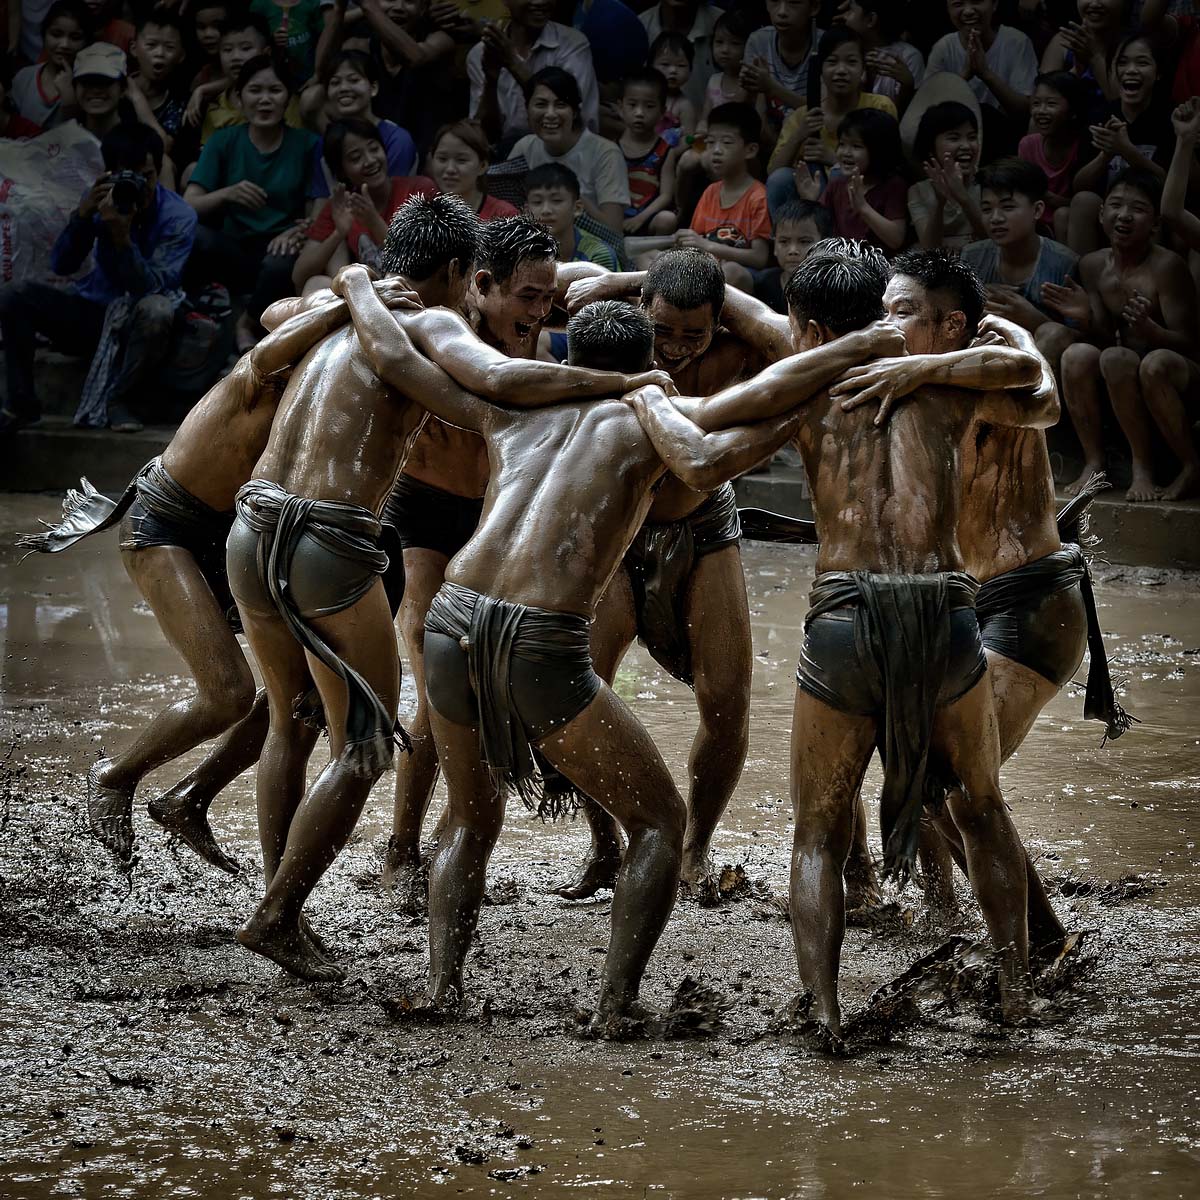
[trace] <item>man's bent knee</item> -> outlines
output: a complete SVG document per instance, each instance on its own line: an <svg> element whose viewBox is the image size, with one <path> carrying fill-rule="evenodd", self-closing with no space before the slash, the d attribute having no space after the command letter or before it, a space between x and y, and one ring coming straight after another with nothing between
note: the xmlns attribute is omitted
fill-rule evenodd
<svg viewBox="0 0 1200 1200"><path fill-rule="evenodd" d="M1107 380L1111 377L1130 378L1137 375L1140 364L1139 356L1132 350L1125 347L1110 346L1102 350L1099 357L1100 372Z"/></svg>
<svg viewBox="0 0 1200 1200"><path fill-rule="evenodd" d="M1139 369L1139 377L1142 382L1158 387L1175 385L1181 371L1186 372L1187 366L1185 360L1174 351L1163 349L1156 349L1147 354L1141 361Z"/></svg>

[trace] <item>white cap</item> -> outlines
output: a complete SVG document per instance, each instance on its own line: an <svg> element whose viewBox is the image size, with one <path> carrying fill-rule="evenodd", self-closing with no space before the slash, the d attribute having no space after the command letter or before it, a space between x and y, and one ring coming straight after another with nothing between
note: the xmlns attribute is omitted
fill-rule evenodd
<svg viewBox="0 0 1200 1200"><path fill-rule="evenodd" d="M73 67L73 79L77 80L86 77L100 77L114 81L124 79L127 74L126 54L118 47L109 43L97 42L82 49L77 53Z"/></svg>

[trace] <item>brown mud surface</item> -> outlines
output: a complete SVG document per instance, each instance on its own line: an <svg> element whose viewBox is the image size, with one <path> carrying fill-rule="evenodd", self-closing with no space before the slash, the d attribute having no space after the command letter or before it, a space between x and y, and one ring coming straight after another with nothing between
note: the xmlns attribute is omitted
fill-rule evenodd
<svg viewBox="0 0 1200 1200"><path fill-rule="evenodd" d="M86 767L188 685L120 566L113 537L19 566L11 535L56 512L52 497L7 497L0 508L0 756L15 746L0 778L0 1196L310 1197L502 1195L707 1198L892 1196L1195 1197L1200 1176L1200 883L1196 851L1200 781L1200 590L1195 579L1126 569L1102 572L1098 599L1124 701L1142 722L1103 750L1099 725L1081 720L1082 688L1070 686L1045 713L1003 780L1019 828L1055 882L1055 903L1070 928L1091 930L1077 954L1051 967L1052 1019L1034 1030L1005 1031L993 1023L978 911L960 879L961 927L931 928L911 887L879 923L848 931L841 974L849 1057L825 1058L804 1035L788 929L782 915L790 840L787 759L794 668L813 559L800 550L751 546L746 553L756 656L750 761L714 848L732 898L678 906L647 976L644 1000L671 1013L642 1040L616 1044L582 1040L578 1014L593 1002L606 939L611 895L572 905L549 891L572 872L587 843L584 824L542 825L514 804L490 871L490 896L468 964L469 1004L464 1019L436 1024L407 1012L424 979L425 922L399 915L375 881L390 820L392 777L381 779L353 844L316 891L311 918L351 971L345 985L298 986L233 941L261 885L223 876L168 843L144 805L183 775L197 755L159 771L139 790L134 815L139 862L128 881L84 831ZM636 650L618 682L682 781L696 717L690 695ZM250 773L213 805L217 836L243 863L257 860Z"/></svg>

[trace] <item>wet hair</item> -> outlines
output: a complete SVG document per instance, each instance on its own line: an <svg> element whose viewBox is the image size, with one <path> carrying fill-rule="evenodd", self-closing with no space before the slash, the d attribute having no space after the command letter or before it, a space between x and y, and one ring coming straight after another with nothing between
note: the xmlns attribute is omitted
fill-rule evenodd
<svg viewBox="0 0 1200 1200"><path fill-rule="evenodd" d="M349 135L372 140L385 147L380 129L376 124L360 117L350 117L331 122L325 131L322 147L322 155L334 176L341 181L345 182L343 165L345 142Z"/></svg>
<svg viewBox="0 0 1200 1200"><path fill-rule="evenodd" d="M185 35L185 18L175 9L160 4L151 8L141 19L136 22L136 29L139 34L147 27L152 25L161 28L172 28L179 34L182 42Z"/></svg>
<svg viewBox="0 0 1200 1200"><path fill-rule="evenodd" d="M476 257L480 225L475 213L456 195L438 194L433 196L417 195L407 200L393 215L380 255L380 268L387 275L400 274L415 282L427 280L456 260L463 274L469 271Z"/></svg>
<svg viewBox="0 0 1200 1200"><path fill-rule="evenodd" d="M147 125L135 122L118 124L103 137L100 148L102 158L106 171L112 172L126 169L139 171L143 168L147 155L151 156L157 171L161 171L164 154L164 144L158 133Z"/></svg>
<svg viewBox="0 0 1200 1200"><path fill-rule="evenodd" d="M638 308L626 302L608 300L593 302L585 306L569 320L567 327L568 361L571 365L631 374L647 370L651 364L654 348L654 330L649 318Z"/></svg>
<svg viewBox="0 0 1200 1200"><path fill-rule="evenodd" d="M716 106L711 110L708 121L709 132L718 127L734 130L746 144L756 143L760 140L761 122L758 113L752 105L740 102L728 102Z"/></svg>
<svg viewBox="0 0 1200 1200"><path fill-rule="evenodd" d="M1021 158L1007 157L996 160L980 172L978 180L981 190L989 190L999 194L1017 194L1025 197L1032 203L1045 200L1048 187L1048 179L1042 168Z"/></svg>
<svg viewBox="0 0 1200 1200"><path fill-rule="evenodd" d="M562 189L570 193L577 201L581 194L579 181L575 172L563 164L555 162L547 162L529 171L525 176L524 183L526 194L537 188L550 189Z"/></svg>
<svg viewBox="0 0 1200 1200"><path fill-rule="evenodd" d="M878 30L886 44L899 40L907 28L909 12L907 0L854 0L865 14L877 16Z"/></svg>
<svg viewBox="0 0 1200 1200"><path fill-rule="evenodd" d="M945 101L932 106L922 115L914 142L913 153L918 163L923 163L932 156L937 137L967 123L978 133L979 123L975 113L970 107L957 101Z"/></svg>
<svg viewBox="0 0 1200 1200"><path fill-rule="evenodd" d="M865 146L869 156L869 172L879 182L901 173L904 161L898 122L893 116L881 110L862 108L851 111L843 118L838 127L839 138L849 133L858 134Z"/></svg>
<svg viewBox="0 0 1200 1200"><path fill-rule="evenodd" d="M719 318L724 303L726 283L723 271L716 259L702 250L692 249L668 250L654 260L645 275L641 290L641 303L648 307L659 295L668 304L682 312L706 306L711 309L714 322Z"/></svg>
<svg viewBox="0 0 1200 1200"><path fill-rule="evenodd" d="M93 18L89 9L79 0L55 0L46 13L41 24L41 31L43 39L52 24L60 18L66 17L77 23L83 30L85 45L93 39Z"/></svg>
<svg viewBox="0 0 1200 1200"><path fill-rule="evenodd" d="M555 238L542 225L523 215L498 219L485 223L479 231L475 265L476 270L487 270L497 284L505 284L512 276L523 261L556 259L558 247Z"/></svg>
<svg viewBox="0 0 1200 1200"><path fill-rule="evenodd" d="M320 77L322 85L327 86L333 75L343 66L348 66L355 72L373 84L379 84L379 73L377 65L371 56L361 51L350 49L343 49L333 56L326 65Z"/></svg>
<svg viewBox="0 0 1200 1200"><path fill-rule="evenodd" d="M689 38L681 33L670 31L664 31L659 33L650 47L646 60L647 64L652 64L658 55L664 51L680 53L684 55L690 67L694 65L695 55L695 50Z"/></svg>
<svg viewBox="0 0 1200 1200"><path fill-rule="evenodd" d="M1128 166L1119 171L1114 177L1105 192L1106 197L1111 194L1116 187L1123 185L1133 188L1143 193L1152 203L1156 213L1161 209L1162 181L1145 169Z"/></svg>
<svg viewBox="0 0 1200 1200"><path fill-rule="evenodd" d="M273 49L272 52L254 56L245 62L238 73L235 85L235 93L239 96L257 74L268 70L275 74L290 95L294 94L295 89L289 65L285 57Z"/></svg>
<svg viewBox="0 0 1200 1200"><path fill-rule="evenodd" d="M953 308L963 312L966 319L968 336L974 336L983 313L986 300L986 292L975 271L957 255L940 248L926 249L913 248L896 256L891 265L891 275L915 279L930 293L939 292L952 296Z"/></svg>
<svg viewBox="0 0 1200 1200"><path fill-rule="evenodd" d="M1045 86L1055 91L1068 102L1068 125L1078 133L1086 127L1088 120L1088 97L1087 88L1082 79L1072 71L1064 70L1057 70L1037 74L1033 87Z"/></svg>
<svg viewBox="0 0 1200 1200"><path fill-rule="evenodd" d="M650 66L643 66L634 69L625 74L621 81L622 91L622 98L629 86L648 86L654 88L659 97L660 103L665 107L669 91L667 81L660 71Z"/></svg>
<svg viewBox="0 0 1200 1200"><path fill-rule="evenodd" d="M531 75L525 86L524 93L527 104L531 99L538 86L544 86L560 100L571 108L577 121L581 118L582 98L579 84L571 74L559 67L547 66Z"/></svg>
<svg viewBox="0 0 1200 1200"><path fill-rule="evenodd" d="M832 237L834 230L831 210L817 201L800 199L781 205L776 211L774 219L774 232L777 237L781 227L786 224L800 224L809 221L813 222L821 238L828 239Z"/></svg>
<svg viewBox="0 0 1200 1200"><path fill-rule="evenodd" d="M460 140L480 158L483 163L489 162L491 152L487 137L480 123L472 120L461 120L442 125L436 132L430 144L430 154L432 155L446 136L453 136Z"/></svg>
<svg viewBox="0 0 1200 1200"><path fill-rule="evenodd" d="M744 42L748 39L751 32L758 27L756 22L752 21L741 9L734 8L725 11L713 24L713 33L723 30L733 37Z"/></svg>
<svg viewBox="0 0 1200 1200"><path fill-rule="evenodd" d="M268 47L273 44L270 28L265 18L258 13L254 13L243 7L227 8L227 16L218 26L222 38L232 33L237 33L252 29L259 33Z"/></svg>
<svg viewBox="0 0 1200 1200"><path fill-rule="evenodd" d="M861 35L843 25L836 25L824 33L818 44L816 54L816 68L819 75L827 58L831 56L833 52L843 46L851 43L857 45L864 60L865 71L865 45Z"/></svg>
<svg viewBox="0 0 1200 1200"><path fill-rule="evenodd" d="M865 242L839 237L826 239L815 244L804 261L791 276L784 290L789 310L801 325L813 320L839 337L884 316L883 297L888 275L887 259L879 249Z"/></svg>

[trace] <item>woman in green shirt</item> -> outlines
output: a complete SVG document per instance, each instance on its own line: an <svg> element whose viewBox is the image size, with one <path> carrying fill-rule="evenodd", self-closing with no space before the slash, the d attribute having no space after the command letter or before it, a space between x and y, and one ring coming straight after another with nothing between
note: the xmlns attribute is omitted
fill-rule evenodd
<svg viewBox="0 0 1200 1200"><path fill-rule="evenodd" d="M260 56L247 61L237 76L236 91L248 122L219 130L209 138L183 195L201 217L189 277L197 285L218 279L236 293L250 293L238 331L239 349L245 349L264 334L258 320L265 307L292 292L291 275L294 260L304 242L307 197L318 140L313 133L285 125L284 117L292 90L285 64L276 56Z"/></svg>

